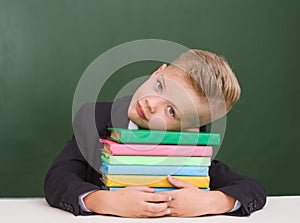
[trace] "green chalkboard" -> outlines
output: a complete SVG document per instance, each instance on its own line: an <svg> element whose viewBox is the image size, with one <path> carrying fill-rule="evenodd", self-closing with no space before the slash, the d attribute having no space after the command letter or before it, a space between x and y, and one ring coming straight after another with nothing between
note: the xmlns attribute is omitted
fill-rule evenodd
<svg viewBox="0 0 300 223"><path fill-rule="evenodd" d="M273 0L259 1L217 0L203 1L193 0L187 1L173 0L157 1L135 0L128 1L118 0L111 1L85 0L0 0L0 175L0 197L43 196L43 179L52 161L72 135L72 102L75 89L82 74L89 64L102 53L124 42L140 39L150 38L170 40L191 48L206 49L225 56L238 76L242 89L241 99L227 117L227 127L222 146L216 158L222 160L243 174L256 178L266 186L269 195L300 194L300 180L298 176L300 151L298 140L300 135L299 74L299 41L300 37L299 22L299 2ZM144 61L125 66L112 75L101 90L99 96L100 100L111 100L116 96L122 87L132 80L148 75L159 66L160 62L154 61ZM286 181L277 181L278 176Z"/></svg>

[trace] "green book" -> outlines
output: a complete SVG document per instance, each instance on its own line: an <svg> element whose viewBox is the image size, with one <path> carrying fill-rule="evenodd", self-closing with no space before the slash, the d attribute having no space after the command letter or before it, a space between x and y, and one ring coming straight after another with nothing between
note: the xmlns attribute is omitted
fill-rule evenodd
<svg viewBox="0 0 300 223"><path fill-rule="evenodd" d="M149 130L133 130L118 128L107 128L112 131L110 139L120 143L127 143L156 144L174 144L197 145L220 145L221 136L217 133L197 132L187 132L171 131Z"/></svg>
<svg viewBox="0 0 300 223"><path fill-rule="evenodd" d="M101 159L107 163L109 164L120 165L145 165L143 166L153 165L184 166L210 166L211 162L211 157L200 157L178 156L132 156L116 155L112 155L108 153L104 152L102 152Z"/></svg>

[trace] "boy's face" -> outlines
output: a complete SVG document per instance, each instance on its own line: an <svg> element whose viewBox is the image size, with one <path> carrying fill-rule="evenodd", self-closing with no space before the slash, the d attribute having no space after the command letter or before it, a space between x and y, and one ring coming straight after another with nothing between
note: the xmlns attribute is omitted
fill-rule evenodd
<svg viewBox="0 0 300 223"><path fill-rule="evenodd" d="M181 77L175 73L180 72L175 68L169 69L164 63L158 70L153 73L147 81L138 88L133 97L129 106L128 113L129 118L136 124L142 128L166 130L175 130L179 131L200 126L198 117L207 111L207 105L200 98L189 84Z"/></svg>

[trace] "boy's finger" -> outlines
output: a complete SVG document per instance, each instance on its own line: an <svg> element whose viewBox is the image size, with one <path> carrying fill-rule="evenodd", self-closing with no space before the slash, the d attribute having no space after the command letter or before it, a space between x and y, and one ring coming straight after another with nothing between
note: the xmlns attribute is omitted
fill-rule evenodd
<svg viewBox="0 0 300 223"><path fill-rule="evenodd" d="M155 212L146 212L147 217L160 217L168 215L172 214L171 213L170 209L169 208L163 211L154 213Z"/></svg>
<svg viewBox="0 0 300 223"><path fill-rule="evenodd" d="M156 213L165 212L168 207L168 202L156 203L146 202L145 204L144 211L152 213Z"/></svg>
<svg viewBox="0 0 300 223"><path fill-rule="evenodd" d="M175 187L180 188L186 188L192 186L191 184L176 178L172 178L171 176L167 176L167 178L170 184L171 184Z"/></svg>
<svg viewBox="0 0 300 223"><path fill-rule="evenodd" d="M170 195L166 194L156 193L152 193L154 194L146 194L145 197L145 201L152 202L168 202L172 200L172 197Z"/></svg>
<svg viewBox="0 0 300 223"><path fill-rule="evenodd" d="M138 191L145 192L154 193L156 191L152 188L147 186L129 186L126 188L133 189Z"/></svg>
<svg viewBox="0 0 300 223"><path fill-rule="evenodd" d="M168 195L172 196L173 191L164 191L160 192L156 192L156 194Z"/></svg>

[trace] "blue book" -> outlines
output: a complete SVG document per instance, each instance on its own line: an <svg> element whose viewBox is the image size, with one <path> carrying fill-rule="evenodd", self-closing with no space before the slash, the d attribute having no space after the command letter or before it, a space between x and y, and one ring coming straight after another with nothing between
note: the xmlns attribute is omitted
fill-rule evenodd
<svg viewBox="0 0 300 223"><path fill-rule="evenodd" d="M179 188L152 188L156 191L154 192L159 192L170 191L178 189ZM105 187L103 184L102 188L103 190L116 191L121 189L124 187ZM211 189L209 188L198 188L205 191L209 191Z"/></svg>
<svg viewBox="0 0 300 223"><path fill-rule="evenodd" d="M209 167L203 166L167 166L153 165L149 166L135 165L125 165L109 164L104 161L102 161L102 165L100 171L105 174L122 174L127 175L125 174L132 175L130 174L139 175L160 175L164 176L168 175L181 176L208 176Z"/></svg>

